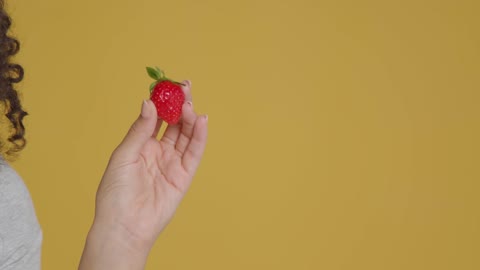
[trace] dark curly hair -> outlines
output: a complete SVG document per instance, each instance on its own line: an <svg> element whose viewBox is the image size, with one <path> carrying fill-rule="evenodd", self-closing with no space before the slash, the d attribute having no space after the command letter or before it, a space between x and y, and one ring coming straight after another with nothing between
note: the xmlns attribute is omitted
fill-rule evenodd
<svg viewBox="0 0 480 270"><path fill-rule="evenodd" d="M20 151L25 147L26 141L24 137L25 133L25 128L22 121L27 114L22 108L18 93L13 85L23 80L24 71L21 65L11 62L11 57L18 53L20 46L20 42L8 34L12 22L10 17L5 10L4 5L4 0L0 0L0 100L5 106L5 115L11 123L11 128L8 140L11 143L0 143L0 150L8 156L11 157Z"/></svg>

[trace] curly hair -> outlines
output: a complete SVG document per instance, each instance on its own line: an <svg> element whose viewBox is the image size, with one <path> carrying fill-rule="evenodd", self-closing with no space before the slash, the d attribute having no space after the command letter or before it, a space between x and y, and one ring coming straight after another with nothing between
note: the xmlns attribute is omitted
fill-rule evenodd
<svg viewBox="0 0 480 270"><path fill-rule="evenodd" d="M8 34L12 22L10 17L4 9L4 0L0 0L0 101L4 103L5 107L5 115L11 123L11 128L8 140L10 143L0 143L0 149L8 156L12 156L23 149L26 143L25 134L25 128L22 121L27 114L22 108L18 93L14 87L14 84L19 83L24 78L24 71L21 65L11 62L11 57L17 54L20 48L20 44L18 40Z"/></svg>

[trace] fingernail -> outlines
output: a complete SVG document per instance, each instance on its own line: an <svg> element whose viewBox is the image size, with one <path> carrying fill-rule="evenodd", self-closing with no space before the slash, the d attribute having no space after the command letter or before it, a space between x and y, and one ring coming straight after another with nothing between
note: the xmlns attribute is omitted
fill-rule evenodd
<svg viewBox="0 0 480 270"><path fill-rule="evenodd" d="M193 108L193 103L191 101L187 101L187 104L191 107Z"/></svg>
<svg viewBox="0 0 480 270"><path fill-rule="evenodd" d="M190 80L185 80L185 82L190 88L192 84Z"/></svg>
<svg viewBox="0 0 480 270"><path fill-rule="evenodd" d="M142 104L142 106L141 113L142 117L146 118L147 116L147 102L145 99Z"/></svg>
<svg viewBox="0 0 480 270"><path fill-rule="evenodd" d="M205 115L204 117L207 123L208 123L208 115Z"/></svg>

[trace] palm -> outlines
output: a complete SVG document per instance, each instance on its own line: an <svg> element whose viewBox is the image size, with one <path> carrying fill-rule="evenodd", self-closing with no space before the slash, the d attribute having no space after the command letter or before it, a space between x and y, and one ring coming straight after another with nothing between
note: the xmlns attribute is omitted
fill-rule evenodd
<svg viewBox="0 0 480 270"><path fill-rule="evenodd" d="M154 241L163 228L167 225L188 188L201 158L205 144L206 136L206 119L202 117L197 117L190 105L186 104L183 109L183 118L180 124L168 127L160 140L155 139L161 123L153 124L153 130L142 130L148 133L147 138L141 145L134 144L139 140L129 133L138 133L138 127L133 126L126 138L113 154L97 194L97 200L96 219L109 219L114 218L127 230L140 240L148 243ZM149 114L156 119L156 115L150 102ZM135 145L129 148L130 143Z"/></svg>

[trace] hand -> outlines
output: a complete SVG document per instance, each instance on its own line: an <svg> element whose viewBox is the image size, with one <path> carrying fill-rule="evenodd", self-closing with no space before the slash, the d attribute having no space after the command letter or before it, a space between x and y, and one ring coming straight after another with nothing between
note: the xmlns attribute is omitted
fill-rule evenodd
<svg viewBox="0 0 480 270"><path fill-rule="evenodd" d="M82 260L88 256L87 248L90 241L94 245L109 245L104 242L115 238L115 247L124 246L139 253L139 257L146 257L158 236L172 218L178 205L188 189L199 164L205 148L207 136L207 116L197 116L193 109L190 91L190 82L186 81L183 90L186 96L186 101L182 109L182 118L179 124L168 126L160 141L156 138L163 121L158 120L154 104L149 100L143 103L141 114L132 126L124 139L112 155L97 192L96 201L95 220L87 239L87 243ZM119 269L103 264L110 269ZM95 240L102 237L102 241Z"/></svg>

